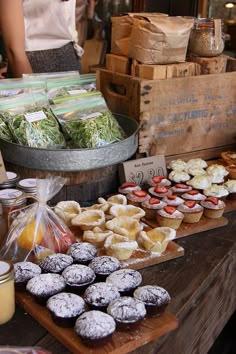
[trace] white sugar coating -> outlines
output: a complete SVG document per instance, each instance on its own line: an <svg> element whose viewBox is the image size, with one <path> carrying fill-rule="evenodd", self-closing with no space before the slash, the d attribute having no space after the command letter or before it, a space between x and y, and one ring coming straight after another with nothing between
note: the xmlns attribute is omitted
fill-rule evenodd
<svg viewBox="0 0 236 354"><path fill-rule="evenodd" d="M58 273L62 271L67 267L73 263L73 258L70 256L65 254L59 253L55 253L57 254L53 254L46 257L41 261L39 265L44 271L54 273Z"/></svg>
<svg viewBox="0 0 236 354"><path fill-rule="evenodd" d="M177 196L175 199L169 199L168 196L165 196L162 201L166 204L164 205L177 206L185 202L184 201L182 198L181 198Z"/></svg>
<svg viewBox="0 0 236 354"><path fill-rule="evenodd" d="M142 196L138 196L134 194L133 193L133 192L129 193L127 195L127 200L136 202L140 202L140 203L145 201L149 199L150 199L150 195L149 194L145 194L147 195L140 197Z"/></svg>
<svg viewBox="0 0 236 354"><path fill-rule="evenodd" d="M116 321L124 323L130 323L135 322L144 318L146 314L146 311L144 303L132 297L124 296L110 303L107 309L107 313L111 315Z"/></svg>
<svg viewBox="0 0 236 354"><path fill-rule="evenodd" d="M36 276L28 281L26 288L33 295L45 297L49 295L53 295L64 290L66 283L64 279L61 275L49 273L45 273L47 274L41 274Z"/></svg>
<svg viewBox="0 0 236 354"><path fill-rule="evenodd" d="M148 189L149 193L154 196L158 198L162 198L167 195L172 195L172 190L170 188L165 192L156 192L155 189L157 187L152 187Z"/></svg>
<svg viewBox="0 0 236 354"><path fill-rule="evenodd" d="M131 186L123 188L122 187L122 186L119 187L118 192L123 194L127 194L131 192L137 190L135 191L140 190L141 190L141 187L137 185L133 186Z"/></svg>
<svg viewBox="0 0 236 354"><path fill-rule="evenodd" d="M84 298L87 303L96 306L106 306L111 302L120 297L120 294L117 287L111 284L103 282L99 282L101 283L96 283L89 286L86 290L84 294Z"/></svg>
<svg viewBox="0 0 236 354"><path fill-rule="evenodd" d="M120 264L119 260L114 257L108 256L99 256L101 257L96 257L89 263L89 267L97 274L109 274L119 269L120 268Z"/></svg>
<svg viewBox="0 0 236 354"><path fill-rule="evenodd" d="M153 177L147 180L147 184L152 187L158 185L156 184L160 185L165 186L170 186L171 184L171 182L166 178L161 179L160 182L155 182L155 177ZM156 177L158 177L157 175Z"/></svg>
<svg viewBox="0 0 236 354"><path fill-rule="evenodd" d="M118 290L122 292L130 290L135 288L140 285L142 281L142 277L140 273L138 271L130 269L121 269L114 272L107 277L106 282L114 285L117 286Z"/></svg>
<svg viewBox="0 0 236 354"><path fill-rule="evenodd" d="M94 281L96 276L93 270L87 266L81 265L71 265L66 268L62 273L62 275L68 285L80 285L90 283Z"/></svg>
<svg viewBox="0 0 236 354"><path fill-rule="evenodd" d="M189 180L190 180L190 178L189 174L181 170L172 170L174 171L170 172L169 177L170 180L178 183L179 182L185 182Z"/></svg>
<svg viewBox="0 0 236 354"><path fill-rule="evenodd" d="M183 218L183 214L180 211L176 210L171 214L170 214L163 209L162 210L158 210L157 213L159 215L163 217L174 219L181 219Z"/></svg>
<svg viewBox="0 0 236 354"><path fill-rule="evenodd" d="M84 313L76 320L75 327L75 332L80 336L83 338L92 340L101 339L106 337L114 332L116 328L116 325L114 319L109 315L100 311L92 310L94 311L89 311Z"/></svg>
<svg viewBox="0 0 236 354"><path fill-rule="evenodd" d="M184 204L182 204L178 206L178 209L179 211L184 213L185 212L200 212L204 209L203 208L201 205L197 204L194 206L192 208Z"/></svg>
<svg viewBox="0 0 236 354"><path fill-rule="evenodd" d="M146 285L148 286L143 286L136 289L134 292L133 296L137 299L144 302L146 304L161 306L165 305L169 303L171 298L170 297L169 293L163 288L158 286Z"/></svg>
<svg viewBox="0 0 236 354"><path fill-rule="evenodd" d="M171 189L173 193L182 193L192 190L192 187L191 186L187 186L186 184L185 188L182 188L175 185L176 186L171 187L170 189Z"/></svg>
<svg viewBox="0 0 236 354"><path fill-rule="evenodd" d="M217 210L225 208L225 206L226 206L224 202L220 200L218 200L218 204L216 206L213 202L209 201L205 201L207 200L203 201L202 200L201 204L204 208L213 209Z"/></svg>
<svg viewBox="0 0 236 354"><path fill-rule="evenodd" d="M150 198L149 200L142 203L142 207L149 209L155 210L155 209L157 210L162 208L167 205L166 203L160 200L160 202L155 204L150 204Z"/></svg>
<svg viewBox="0 0 236 354"><path fill-rule="evenodd" d="M201 201L206 199L206 196L201 193L193 194L187 192L183 194L182 194L181 198L186 199L184 200L188 200Z"/></svg>
<svg viewBox="0 0 236 354"><path fill-rule="evenodd" d="M207 196L211 196L220 198L228 195L229 193L226 187L222 185L212 184L211 186L205 189L204 189L203 193Z"/></svg>
<svg viewBox="0 0 236 354"><path fill-rule="evenodd" d="M95 246L87 242L77 242L70 246L70 247L67 253L73 257L75 261L80 262L78 261L84 262L92 260L97 254L97 250Z"/></svg>
<svg viewBox="0 0 236 354"><path fill-rule="evenodd" d="M37 265L31 262L19 262L14 264L15 281L16 283L21 282L26 282L35 276L41 274L41 268Z"/></svg>
<svg viewBox="0 0 236 354"><path fill-rule="evenodd" d="M63 318L70 318L78 316L85 311L85 303L83 299L79 296L75 294L69 293L62 293L64 292L57 294L49 298L46 305L48 309L52 312L57 316Z"/></svg>

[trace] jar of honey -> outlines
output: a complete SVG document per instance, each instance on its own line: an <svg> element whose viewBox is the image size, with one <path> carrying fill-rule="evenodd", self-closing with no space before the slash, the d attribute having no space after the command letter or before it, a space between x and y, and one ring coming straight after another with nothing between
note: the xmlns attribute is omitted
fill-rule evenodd
<svg viewBox="0 0 236 354"><path fill-rule="evenodd" d="M0 261L0 296L1 302L0 321L0 325L1 325L7 322L13 317L15 310L15 299L14 278L14 269L12 264L8 262L4 261Z"/></svg>

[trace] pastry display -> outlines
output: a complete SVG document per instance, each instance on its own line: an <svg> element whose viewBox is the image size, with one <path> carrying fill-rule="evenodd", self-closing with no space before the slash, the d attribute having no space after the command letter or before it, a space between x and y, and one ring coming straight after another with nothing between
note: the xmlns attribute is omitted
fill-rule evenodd
<svg viewBox="0 0 236 354"><path fill-rule="evenodd" d="M229 193L228 198L228 199L235 200L236 200L236 180L231 180L229 179L228 181L224 183L224 188L225 186Z"/></svg>
<svg viewBox="0 0 236 354"><path fill-rule="evenodd" d="M177 160L172 160L167 166L168 169L175 170L180 170L184 171L186 167L186 162L184 162L184 161L180 159L175 159Z"/></svg>
<svg viewBox="0 0 236 354"><path fill-rule="evenodd" d="M84 265L88 264L91 260L97 256L97 248L93 245L87 242L77 242L70 246L70 247L67 252L67 254L71 255L74 260L74 263L82 264Z"/></svg>
<svg viewBox="0 0 236 354"><path fill-rule="evenodd" d="M182 198L176 195L167 195L169 196L165 196L162 200L166 205L175 206L177 206L183 203L185 201Z"/></svg>
<svg viewBox="0 0 236 354"><path fill-rule="evenodd" d="M124 216L120 217L116 217L106 222L106 228L112 231L117 234L124 236L131 240L136 240L139 233L143 228L143 226L138 220L130 217Z"/></svg>
<svg viewBox="0 0 236 354"><path fill-rule="evenodd" d="M112 284L107 283L103 282L99 282L91 285L87 288L84 294L84 299L87 304L91 309L95 310L106 311L107 306L113 301L119 298L120 294L117 287Z"/></svg>
<svg viewBox="0 0 236 354"><path fill-rule="evenodd" d="M81 212L80 204L78 202L74 201L62 201L58 203L57 203L54 209L55 213L69 226L71 226L71 220Z"/></svg>
<svg viewBox="0 0 236 354"><path fill-rule="evenodd" d="M216 164L212 164L214 165L210 165L206 170L208 174L211 178L211 182L214 183L223 183L224 181L225 175L226 177L229 173L224 166Z"/></svg>
<svg viewBox="0 0 236 354"><path fill-rule="evenodd" d="M46 306L50 312L53 320L57 325L64 327L73 327L75 322L79 315L81 315L85 310L85 303L83 299L78 295L71 293L62 292L49 298L46 304Z"/></svg>
<svg viewBox="0 0 236 354"><path fill-rule="evenodd" d="M135 290L133 295L135 299L142 301L144 303L147 313L147 315L151 316L151 317L160 315L166 308L170 302L171 299L169 293L163 288L158 286L150 285L145 285L147 286L143 286L139 287Z"/></svg>
<svg viewBox="0 0 236 354"><path fill-rule="evenodd" d="M44 273L60 273L67 267L73 263L73 259L70 255L58 253L55 253L44 258L39 264L40 267Z"/></svg>
<svg viewBox="0 0 236 354"><path fill-rule="evenodd" d="M147 231L141 231L138 239L138 243L147 250L153 252L160 254L162 254L166 249L168 245L168 243L176 237L176 232L173 228L165 227L158 227Z"/></svg>
<svg viewBox="0 0 236 354"><path fill-rule="evenodd" d="M149 192L151 196L153 196L155 198L162 198L168 195L171 195L172 193L171 189L167 187L161 185L157 185L154 187L152 187L148 189Z"/></svg>
<svg viewBox="0 0 236 354"><path fill-rule="evenodd" d="M200 205L195 201L191 200L188 200L179 206L178 207L178 211L179 211L184 215L183 222L188 223L198 223L203 213L203 207Z"/></svg>
<svg viewBox="0 0 236 354"><path fill-rule="evenodd" d="M103 246L106 239L109 236L113 233L111 230L102 230L98 227L96 227L92 230L88 230L83 232L83 241L88 242L99 248Z"/></svg>
<svg viewBox="0 0 236 354"><path fill-rule="evenodd" d="M149 199L150 197L150 196L146 191L142 190L137 190L139 191L133 191L128 194L127 193L127 198L128 204L131 204L138 207L141 207L141 203Z"/></svg>
<svg viewBox="0 0 236 354"><path fill-rule="evenodd" d="M177 230L181 224L184 217L184 216L176 207L172 206L167 206L162 209L158 211L156 216L158 224L162 227L169 227L174 229Z"/></svg>
<svg viewBox="0 0 236 354"><path fill-rule="evenodd" d="M14 264L14 276L15 286L17 290L24 290L28 281L32 278L38 275L42 272L41 268L37 265L31 262L27 261L22 261L24 262L18 262Z"/></svg>
<svg viewBox="0 0 236 354"><path fill-rule="evenodd" d="M101 210L87 210L82 212L72 219L71 222L73 226L79 226L83 231L90 230L95 227L98 227L103 228L105 224L105 215L103 211Z"/></svg>
<svg viewBox="0 0 236 354"><path fill-rule="evenodd" d="M104 281L108 275L109 275L120 268L120 263L118 259L114 257L110 256L99 256L97 257L96 257L90 262L88 266L93 270L96 276L96 281Z"/></svg>
<svg viewBox="0 0 236 354"><path fill-rule="evenodd" d="M127 329L132 328L140 322L146 315L146 311L144 303L137 299L132 297L126 296L124 296L110 303L107 309L107 313L113 317L117 325L120 329Z"/></svg>
<svg viewBox="0 0 236 354"><path fill-rule="evenodd" d="M127 237L116 234L113 234L107 238L104 244L104 247L106 254L116 258L121 261L129 259L132 255L134 251L138 248L138 244L135 240L131 240Z"/></svg>
<svg viewBox="0 0 236 354"><path fill-rule="evenodd" d="M121 269L114 272L107 277L106 281L107 283L115 285L122 296L131 295L132 295L135 289L140 285L142 281L142 277L140 273L140 272L137 271L132 269Z"/></svg>
<svg viewBox="0 0 236 354"><path fill-rule="evenodd" d="M192 187L185 184L177 183L175 185L170 188L172 192L178 196L180 196L184 193L189 191L192 190Z"/></svg>
<svg viewBox="0 0 236 354"><path fill-rule="evenodd" d="M227 188L223 185L212 184L212 185L205 189L204 189L203 193L208 197L214 197L222 199L226 199L226 198L229 194L229 192Z"/></svg>
<svg viewBox="0 0 236 354"><path fill-rule="evenodd" d="M198 189L203 190L209 187L210 187L211 183L211 176L210 176L207 174L202 174L204 175L199 175L195 176L190 180L186 182L186 184L194 188L194 189Z"/></svg>
<svg viewBox="0 0 236 354"><path fill-rule="evenodd" d="M167 176L155 176L153 177L152 177L147 180L147 184L148 186L153 187L157 185L162 185L168 187L172 184L171 183L168 179Z"/></svg>
<svg viewBox="0 0 236 354"><path fill-rule="evenodd" d="M203 200L205 200L206 196L198 191L199 190L192 190L187 192L183 194L182 194L181 198L185 200L193 200L197 202L199 202Z"/></svg>
<svg viewBox="0 0 236 354"><path fill-rule="evenodd" d="M141 187L136 184L132 182L127 182L123 183L118 189L118 192L125 195L133 191L141 190Z"/></svg>
<svg viewBox="0 0 236 354"><path fill-rule="evenodd" d="M131 205L113 205L110 209L109 214L113 216L114 217L120 217L125 216L133 218L139 220L146 215L143 209L130 204Z"/></svg>
<svg viewBox="0 0 236 354"><path fill-rule="evenodd" d="M64 278L68 292L79 294L83 293L84 291L88 286L89 285L93 283L96 277L95 273L94 272L90 267L83 265L78 265L74 264L72 265L67 267L62 273L62 277Z"/></svg>
<svg viewBox="0 0 236 354"><path fill-rule="evenodd" d="M204 208L203 215L208 218L218 218L222 216L226 205L225 204L223 201L215 197L209 197L200 203Z"/></svg>
<svg viewBox="0 0 236 354"><path fill-rule="evenodd" d="M165 203L165 202L157 198L151 197L146 201L141 204L142 207L145 212L145 217L149 219L156 219L156 211L161 209L168 204Z"/></svg>

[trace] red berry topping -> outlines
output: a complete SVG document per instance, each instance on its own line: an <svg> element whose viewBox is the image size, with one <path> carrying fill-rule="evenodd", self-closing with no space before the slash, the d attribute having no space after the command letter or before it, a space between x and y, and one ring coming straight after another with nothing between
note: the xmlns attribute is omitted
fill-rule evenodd
<svg viewBox="0 0 236 354"><path fill-rule="evenodd" d="M166 188L166 187L161 185L157 185L154 189L154 192L157 193L167 193L168 192L168 188Z"/></svg>
<svg viewBox="0 0 236 354"><path fill-rule="evenodd" d="M195 201L187 200L189 201L185 201L184 204L190 208L192 208L196 205L196 201Z"/></svg>
<svg viewBox="0 0 236 354"><path fill-rule="evenodd" d="M166 197L170 200L174 200L178 197L175 195L171 195Z"/></svg>
<svg viewBox="0 0 236 354"><path fill-rule="evenodd" d="M175 187L181 189L189 189L189 187L188 186L184 184L178 184L180 183L176 184L175 183Z"/></svg>
<svg viewBox="0 0 236 354"><path fill-rule="evenodd" d="M154 176L152 179L153 182L155 183L159 183L164 179L166 179L166 176Z"/></svg>
<svg viewBox="0 0 236 354"><path fill-rule="evenodd" d="M158 204L160 203L160 200L156 198L150 198L149 201L150 206L151 205Z"/></svg>
<svg viewBox="0 0 236 354"><path fill-rule="evenodd" d="M197 195L199 192L196 190L190 190L192 191L188 191L187 194L192 195Z"/></svg>
<svg viewBox="0 0 236 354"><path fill-rule="evenodd" d="M120 187L122 189L124 189L130 187L136 187L137 185L135 183L131 182L127 182L123 183Z"/></svg>
<svg viewBox="0 0 236 354"><path fill-rule="evenodd" d="M147 192L142 190L139 190L131 192L136 196L142 198L147 196Z"/></svg>
<svg viewBox="0 0 236 354"><path fill-rule="evenodd" d="M176 210L176 207L170 206L166 206L163 208L168 214L172 215Z"/></svg>
<svg viewBox="0 0 236 354"><path fill-rule="evenodd" d="M214 204L214 205L218 205L218 199L215 197L208 197L204 200L207 201L208 201Z"/></svg>

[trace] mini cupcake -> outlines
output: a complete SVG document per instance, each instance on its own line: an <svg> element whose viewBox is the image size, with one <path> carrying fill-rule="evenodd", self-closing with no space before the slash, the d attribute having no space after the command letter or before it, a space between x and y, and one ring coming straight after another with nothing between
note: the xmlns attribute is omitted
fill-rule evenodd
<svg viewBox="0 0 236 354"><path fill-rule="evenodd" d="M179 197L176 195L168 195L170 196L165 196L162 201L168 205L177 207L178 206L184 202L184 200L180 197Z"/></svg>
<svg viewBox="0 0 236 354"><path fill-rule="evenodd" d="M150 196L146 191L142 190L133 191L128 194L127 193L127 198L128 204L131 204L137 207L141 207L141 203L149 199L150 197Z"/></svg>
<svg viewBox="0 0 236 354"><path fill-rule="evenodd" d="M170 172L169 176L168 176L170 180L176 183L186 182L186 181L190 180L190 178L189 174L181 170L172 170L174 171Z"/></svg>
<svg viewBox="0 0 236 354"><path fill-rule="evenodd" d="M68 267L62 272L62 275L66 283L67 288L69 292L73 292L79 294L81 294L87 287L88 286L93 283L96 277L95 273L94 272L90 267L82 265L72 265Z"/></svg>
<svg viewBox="0 0 236 354"><path fill-rule="evenodd" d="M156 216L158 224L162 227L169 227L174 229L177 230L181 224L184 217L184 215L179 211L178 211L176 207L172 206L165 206L164 208L158 211Z"/></svg>
<svg viewBox="0 0 236 354"><path fill-rule="evenodd" d="M67 252L68 255L72 256L74 263L87 265L92 259L96 257L97 253L97 248L93 245L87 242L77 242L70 246L70 247Z"/></svg>
<svg viewBox="0 0 236 354"><path fill-rule="evenodd" d="M225 186L223 185L212 184L210 187L206 188L203 192L207 197L214 197L218 198L224 201L229 194L229 192Z"/></svg>
<svg viewBox="0 0 236 354"><path fill-rule="evenodd" d="M84 313L81 315L79 317L76 321L74 329L77 334L86 345L90 346L95 347L103 345L106 341L114 332L116 328L115 322L112 316L100 311L93 310Z"/></svg>
<svg viewBox="0 0 236 354"><path fill-rule="evenodd" d="M170 302L171 299L169 293L163 288L158 286L146 285L147 286L138 287L135 291L133 296L136 299L143 302L145 305L146 310L148 315L152 317L157 316L164 312L165 308L167 307Z"/></svg>
<svg viewBox="0 0 236 354"><path fill-rule="evenodd" d="M147 180L147 184L151 187L153 187L157 185L162 185L168 187L172 184L171 183L168 179L167 176L155 176L153 177L152 177Z"/></svg>
<svg viewBox="0 0 236 354"><path fill-rule="evenodd" d="M189 191L192 190L192 187L185 184L178 183L176 184L172 187L170 188L172 192L178 196L180 196L184 193Z"/></svg>
<svg viewBox="0 0 236 354"><path fill-rule="evenodd" d="M210 166L206 169L206 170L209 176L210 174L211 178L211 182L214 183L223 183L224 181L225 175L226 177L229 173L223 165L214 164Z"/></svg>
<svg viewBox="0 0 236 354"><path fill-rule="evenodd" d="M118 328L124 330L136 327L140 322L142 320L143 320L146 315L146 311L144 303L132 297L126 296L124 296L110 303L107 309L108 314L110 314L114 319L116 323Z"/></svg>
<svg viewBox="0 0 236 354"><path fill-rule="evenodd" d="M73 258L70 256L65 254L59 253L55 253L44 258L39 264L40 267L44 273L60 273L67 267L73 263Z"/></svg>
<svg viewBox="0 0 236 354"><path fill-rule="evenodd" d="M132 182L127 182L123 183L118 189L118 192L125 195L131 193L132 191L136 191L141 190L141 187L136 184Z"/></svg>
<svg viewBox="0 0 236 354"><path fill-rule="evenodd" d="M45 304L48 299L48 298L61 292L65 290L66 284L65 280L61 275L57 274L49 273L45 273L47 274L41 274L34 277L29 280L26 286L26 290L40 303Z"/></svg>
<svg viewBox="0 0 236 354"><path fill-rule="evenodd" d="M187 161L186 165L186 169L190 168L191 167L196 167L201 168L203 169L208 167L206 166L208 166L206 161L200 158L194 158L196 159L191 159Z"/></svg>
<svg viewBox="0 0 236 354"><path fill-rule="evenodd" d="M184 171L186 167L186 162L184 162L184 161L180 159L175 159L177 160L172 160L167 166L168 169L175 170L180 170Z"/></svg>
<svg viewBox="0 0 236 354"><path fill-rule="evenodd" d="M183 194L182 194L181 198L185 200L193 200L197 202L199 202L203 200L205 200L206 196L201 193L197 190L192 190L187 192Z"/></svg>
<svg viewBox="0 0 236 354"><path fill-rule="evenodd" d="M184 214L183 222L188 223L195 223L199 222L201 217L203 213L203 207L200 205L196 203L197 202L192 200L188 200L186 201L178 207L178 211L179 211Z"/></svg>
<svg viewBox="0 0 236 354"><path fill-rule="evenodd" d="M224 183L224 185L228 191L229 192L228 199L235 200L236 200L236 180L228 180L228 181Z"/></svg>
<svg viewBox="0 0 236 354"><path fill-rule="evenodd" d="M81 315L85 310L85 303L83 299L79 296L75 294L62 292L51 297L47 300L46 306L50 312L52 316L53 321L58 325L64 327L70 327L74 326L75 322L79 315Z"/></svg>
<svg viewBox="0 0 236 354"><path fill-rule="evenodd" d="M162 208L168 204L165 203L161 200L160 199L151 197L151 198L147 200L148 201L142 203L142 207L145 212L145 217L149 219L156 219L156 214L157 210L163 209Z"/></svg>
<svg viewBox="0 0 236 354"><path fill-rule="evenodd" d="M98 256L100 257L95 257L89 264L88 266L93 270L96 275L96 280L103 281L107 278L108 274L109 275L120 268L120 263L118 259L114 257L110 256Z"/></svg>
<svg viewBox="0 0 236 354"><path fill-rule="evenodd" d="M224 212L225 207L225 203L221 200L215 197L209 197L200 203L204 208L204 210L203 215L208 218L218 218L222 216Z"/></svg>
<svg viewBox="0 0 236 354"><path fill-rule="evenodd" d="M103 282L99 282L101 283L96 283L89 286L86 290L84 294L84 299L87 304L91 309L95 310L106 311L107 306L113 301L119 298L120 294L117 287L112 284L110 284Z"/></svg>
<svg viewBox="0 0 236 354"><path fill-rule="evenodd" d="M128 295L130 296L132 295L134 290L140 285L142 281L142 277L140 273L138 271L130 269L121 269L114 272L107 277L106 282L115 286L119 289L118 290L122 296Z"/></svg>
<svg viewBox="0 0 236 354"><path fill-rule="evenodd" d="M154 187L149 188L149 190L148 190L152 197L153 196L155 198L161 198L159 199L163 198L168 195L171 195L172 193L171 189L161 185L157 185Z"/></svg>
<svg viewBox="0 0 236 354"><path fill-rule="evenodd" d="M14 264L14 274L15 286L17 290L24 290L28 281L32 278L36 276L41 274L41 268L37 265L31 262L23 261L24 262L19 262Z"/></svg>
<svg viewBox="0 0 236 354"><path fill-rule="evenodd" d="M208 175L208 174L205 174L201 175L197 175L195 176L190 180L185 183L195 189L198 189L203 190L211 186L211 176Z"/></svg>

